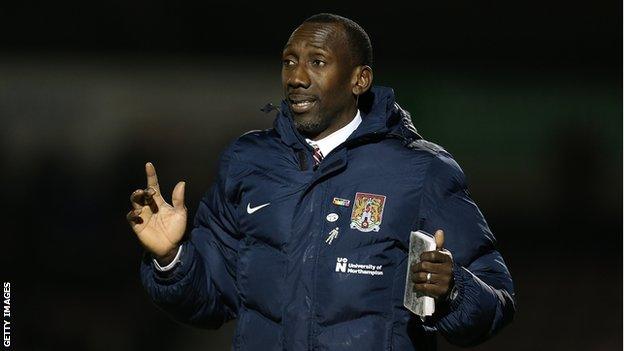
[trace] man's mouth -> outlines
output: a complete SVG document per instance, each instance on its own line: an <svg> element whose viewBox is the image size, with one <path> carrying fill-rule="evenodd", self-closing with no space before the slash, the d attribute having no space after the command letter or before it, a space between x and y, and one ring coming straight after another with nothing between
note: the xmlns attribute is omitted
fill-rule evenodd
<svg viewBox="0 0 624 351"><path fill-rule="evenodd" d="M293 94L289 96L288 100L290 104L291 108L293 112L299 114L307 112L316 104L316 98L312 96L297 95Z"/></svg>

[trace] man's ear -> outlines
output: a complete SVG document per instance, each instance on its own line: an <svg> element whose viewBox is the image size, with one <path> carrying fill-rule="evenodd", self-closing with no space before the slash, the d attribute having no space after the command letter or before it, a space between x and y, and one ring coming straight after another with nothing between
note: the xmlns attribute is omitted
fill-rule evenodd
<svg viewBox="0 0 624 351"><path fill-rule="evenodd" d="M353 82L354 80L352 91L354 95L359 96L363 94L370 89L373 80L373 76L372 67L365 65L361 66L357 66L354 71Z"/></svg>

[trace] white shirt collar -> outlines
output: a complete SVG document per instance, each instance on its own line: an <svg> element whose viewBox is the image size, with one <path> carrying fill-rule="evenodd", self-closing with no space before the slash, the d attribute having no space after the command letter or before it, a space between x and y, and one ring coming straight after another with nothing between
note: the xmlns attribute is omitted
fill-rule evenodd
<svg viewBox="0 0 624 351"><path fill-rule="evenodd" d="M311 145L316 144L319 148L324 157L325 156L328 155L333 149L345 141L357 128L362 121L359 109L358 109L356 114L352 121L343 127L327 136L322 139L314 141L306 138L306 142Z"/></svg>

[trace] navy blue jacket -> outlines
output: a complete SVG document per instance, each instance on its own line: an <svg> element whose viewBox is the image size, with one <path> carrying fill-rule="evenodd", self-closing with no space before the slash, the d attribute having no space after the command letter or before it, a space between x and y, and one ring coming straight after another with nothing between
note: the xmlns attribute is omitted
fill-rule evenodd
<svg viewBox="0 0 624 351"><path fill-rule="evenodd" d="M217 328L227 321L237 318L233 350L435 350L435 331L439 332L451 343L464 346L475 345L492 336L513 318L515 307L512 279L500 253L496 250L494 237L480 211L469 195L464 174L450 154L440 147L421 138L413 127L410 115L395 103L393 90L374 86L361 100L360 109L363 121L348 139L329 153L317 168L313 167L312 150L295 128L284 101L271 129L250 132L238 138L222 153L217 180L200 203L189 238L183 245L181 263L166 274L155 270L149 256L145 256L141 266L142 281L151 299L176 320L200 327ZM403 307L409 236L410 231L423 230L433 234L438 228L445 231L445 248L452 253L455 264L453 273L459 296L450 303L438 302L435 315L423 321Z"/></svg>

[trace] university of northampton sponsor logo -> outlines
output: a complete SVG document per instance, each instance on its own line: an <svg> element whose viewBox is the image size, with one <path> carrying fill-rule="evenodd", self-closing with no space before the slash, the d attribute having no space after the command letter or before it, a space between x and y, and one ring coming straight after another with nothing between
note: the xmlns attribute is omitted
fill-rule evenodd
<svg viewBox="0 0 624 351"><path fill-rule="evenodd" d="M366 193L362 193L356 192L351 218L350 228L364 232L379 231L382 220L383 211L386 198L385 196L381 195Z"/></svg>

